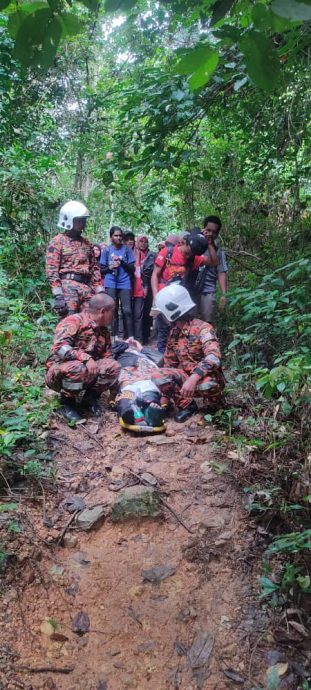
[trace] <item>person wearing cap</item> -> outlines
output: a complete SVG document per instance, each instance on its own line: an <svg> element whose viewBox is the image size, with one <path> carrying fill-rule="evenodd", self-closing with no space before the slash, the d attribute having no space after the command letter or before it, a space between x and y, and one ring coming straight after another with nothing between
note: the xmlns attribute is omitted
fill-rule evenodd
<svg viewBox="0 0 311 690"><path fill-rule="evenodd" d="M203 398L210 411L217 410L221 402L225 383L224 377L221 366L221 354L218 340L212 325L193 317L193 311L195 304L192 300L189 293L183 286L174 283L163 288L157 295L155 301L155 308L163 317L171 327L164 355L163 368L155 375L158 380L153 379L160 389L162 394L162 402L173 402L179 407L174 419L178 422L184 422L198 410L194 397Z"/></svg>
<svg viewBox="0 0 311 690"><path fill-rule="evenodd" d="M173 283L186 285L190 279L192 271L197 271L201 265L217 266L218 259L211 235L204 239L203 235L198 234L193 236L187 236L185 240L185 244L174 244L173 247L167 246L161 250L156 258L151 283L154 301L160 290ZM158 338L157 348L163 353L165 349L170 326L161 315L157 318Z"/></svg>
<svg viewBox="0 0 311 690"><path fill-rule="evenodd" d="M83 310L86 306L92 295L103 291L100 270L93 251L93 245L81 235L85 229L87 219L90 215L88 210L82 203L75 201L69 201L61 207L58 225L64 232L58 234L53 238L48 246L46 256L46 274L51 287L54 298L54 308L60 318Z"/></svg>

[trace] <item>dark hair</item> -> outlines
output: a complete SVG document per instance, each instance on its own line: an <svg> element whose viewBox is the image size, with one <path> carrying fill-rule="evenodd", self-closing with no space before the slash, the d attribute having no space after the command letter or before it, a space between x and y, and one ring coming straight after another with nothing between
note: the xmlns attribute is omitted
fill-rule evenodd
<svg viewBox="0 0 311 690"><path fill-rule="evenodd" d="M122 227L116 226L112 226L110 229L109 233L110 237L111 238L117 230L118 232L120 231L122 235L122 239L123 237L123 232L121 228Z"/></svg>
<svg viewBox="0 0 311 690"><path fill-rule="evenodd" d="M220 231L222 224L222 223L219 217L217 216L211 215L204 218L203 223L203 228L205 228L209 222L213 223L217 225L219 230Z"/></svg>
<svg viewBox="0 0 311 690"><path fill-rule="evenodd" d="M193 235L201 234L201 228L197 226L193 226L190 230L189 229L190 235L195 236Z"/></svg>
<svg viewBox="0 0 311 690"><path fill-rule="evenodd" d="M101 244L95 243L93 244L93 248L97 247L101 253L102 249L100 245Z"/></svg>
<svg viewBox="0 0 311 690"><path fill-rule="evenodd" d="M123 233L123 239L124 241L131 240L135 240L135 236L133 232L131 231L127 231Z"/></svg>

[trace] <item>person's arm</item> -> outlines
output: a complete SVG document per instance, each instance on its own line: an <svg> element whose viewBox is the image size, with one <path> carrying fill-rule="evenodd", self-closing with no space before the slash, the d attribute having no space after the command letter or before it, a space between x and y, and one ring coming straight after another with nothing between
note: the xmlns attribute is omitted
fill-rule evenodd
<svg viewBox="0 0 311 690"><path fill-rule="evenodd" d="M130 248L126 248L125 252L123 257L120 258L120 266L128 273L130 277L133 277L135 272L135 258L134 254Z"/></svg>
<svg viewBox="0 0 311 690"><path fill-rule="evenodd" d="M202 263L203 263L208 266L217 266L219 262L219 257L218 259L217 251L213 243L213 242L208 240L208 254L203 256L202 259Z"/></svg>
<svg viewBox="0 0 311 690"><path fill-rule="evenodd" d="M105 358L109 358L113 357L112 352L112 348L111 337L108 328L105 327L101 335L99 340L97 349L98 353L97 357L98 359Z"/></svg>
<svg viewBox="0 0 311 690"><path fill-rule="evenodd" d="M162 271L162 267L155 264L151 278L151 285L153 297L154 301L159 290L159 279L161 275Z"/></svg>
<svg viewBox="0 0 311 690"><path fill-rule="evenodd" d="M74 314L64 319L57 325L52 346L52 353L57 355L58 359L62 362L79 360L78 361L86 363L92 357L81 349L75 348L75 339L80 326L80 320L78 315Z"/></svg>
<svg viewBox="0 0 311 690"><path fill-rule="evenodd" d="M221 356L219 344L216 334L213 328L210 324L204 324L200 331L199 336L203 352L203 357L201 361L194 366L192 373L198 374L202 379L209 372L215 369L219 369L221 365Z"/></svg>
<svg viewBox="0 0 311 690"><path fill-rule="evenodd" d="M218 274L218 279L221 291L220 304L221 307L225 307L227 302L226 298L227 288L228 290L227 273L225 272L221 272L219 273Z"/></svg>
<svg viewBox="0 0 311 690"><path fill-rule="evenodd" d="M101 254L100 261L100 271L102 276L104 276L113 272L113 270L109 265L109 258L108 251L105 247L103 250Z"/></svg>
<svg viewBox="0 0 311 690"><path fill-rule="evenodd" d="M58 235L50 243L47 249L46 256L46 273L54 298L58 295L63 295L62 286L59 274L60 265L61 261L61 250L62 250L60 238Z"/></svg>
<svg viewBox="0 0 311 690"><path fill-rule="evenodd" d="M168 251L166 247L160 251L156 257L153 272L151 278L151 285L153 297L154 301L159 290L159 280L166 266L167 261L167 257Z"/></svg>

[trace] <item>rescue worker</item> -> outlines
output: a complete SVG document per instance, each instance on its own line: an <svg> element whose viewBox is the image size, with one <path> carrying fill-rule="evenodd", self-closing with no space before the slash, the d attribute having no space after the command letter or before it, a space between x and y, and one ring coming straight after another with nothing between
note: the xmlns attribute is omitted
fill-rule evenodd
<svg viewBox="0 0 311 690"><path fill-rule="evenodd" d="M62 318L68 314L73 314L83 310L93 293L104 292L99 266L95 258L92 244L86 239L81 236L86 225L86 221L90 214L87 208L81 203L77 201L70 201L61 207L58 226L66 232L57 234L52 240L47 248L46 261L46 272L54 298L54 308L58 314Z"/></svg>
<svg viewBox="0 0 311 690"><path fill-rule="evenodd" d="M156 258L151 283L154 301L159 291L169 284L185 284L188 286L196 272L202 265L217 266L218 259L211 235L207 235L205 239L202 234L194 236L187 236L184 244L180 245L169 241L169 245L160 251ZM157 319L158 340L157 345L159 351L164 353L170 328L169 324L160 313Z"/></svg>
<svg viewBox="0 0 311 690"><path fill-rule="evenodd" d="M104 293L100 293L91 297L87 310L67 317L57 325L51 352L46 363L46 374L45 379L47 386L61 393L62 414L69 420L76 422L80 420L79 405L80 401L93 416L100 416L101 410L98 400L101 392L115 385L121 366L112 358L111 349L111 340L108 327L113 323L115 304L113 299Z"/></svg>
<svg viewBox="0 0 311 690"><path fill-rule="evenodd" d="M220 404L225 383L221 365L221 355L218 340L212 325L192 317L192 311L196 305L192 300L189 293L183 286L176 284L171 284L160 291L156 296L155 307L172 326L164 355L163 367L152 379L160 389L163 395L177 403L179 409L175 417L176 422L184 422L194 413L198 410L194 397L202 397L211 410L216 410Z"/></svg>

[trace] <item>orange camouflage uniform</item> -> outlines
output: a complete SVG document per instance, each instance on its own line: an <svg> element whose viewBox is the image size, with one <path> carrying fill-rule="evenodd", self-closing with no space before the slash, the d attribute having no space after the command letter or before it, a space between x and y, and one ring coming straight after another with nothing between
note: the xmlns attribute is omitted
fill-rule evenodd
<svg viewBox="0 0 311 690"><path fill-rule="evenodd" d="M146 358L139 358L136 366L122 368L119 377L119 382L121 389L118 399L123 399L122 389L129 384L149 378L159 389L162 395L172 400L180 409L189 405L191 399L181 398L180 391L187 378L193 373L200 374L201 378L195 390L195 397L203 398L210 407L217 407L221 401L225 380L220 364L221 355L216 333L211 325L198 319L192 319L185 323L182 328L174 326L170 333L164 357L163 367L158 368Z"/></svg>
<svg viewBox="0 0 311 690"><path fill-rule="evenodd" d="M184 323L183 327L174 326L170 332L164 356L164 367L151 377L161 390L162 394L173 398L180 408L186 407L190 402L190 398L184 399L180 396L180 390L183 384L192 373L200 374L201 378L196 387L195 396L203 398L210 405L216 407L220 402L225 384L225 380L221 367L221 356L218 339L212 325L197 319L193 319Z"/></svg>
<svg viewBox="0 0 311 690"><path fill-rule="evenodd" d="M101 392L115 384L120 370L120 366L111 356L111 341L110 334L107 328L97 326L87 311L83 311L65 318L57 325L50 354L46 362L46 372L45 379L47 386L69 398L80 398L82 392L90 388L95 391ZM86 366L87 361L92 358L97 362L98 372L95 376L91 376Z"/></svg>
<svg viewBox="0 0 311 690"><path fill-rule="evenodd" d="M60 233L52 239L47 249L46 260L46 273L54 296L63 295L68 308L68 313L73 314L84 309L92 294L103 291L103 287L99 267L93 252L92 244L86 239L82 237L75 239L71 238L65 233ZM77 274L83 278L86 283L72 279L61 277L68 273Z"/></svg>

